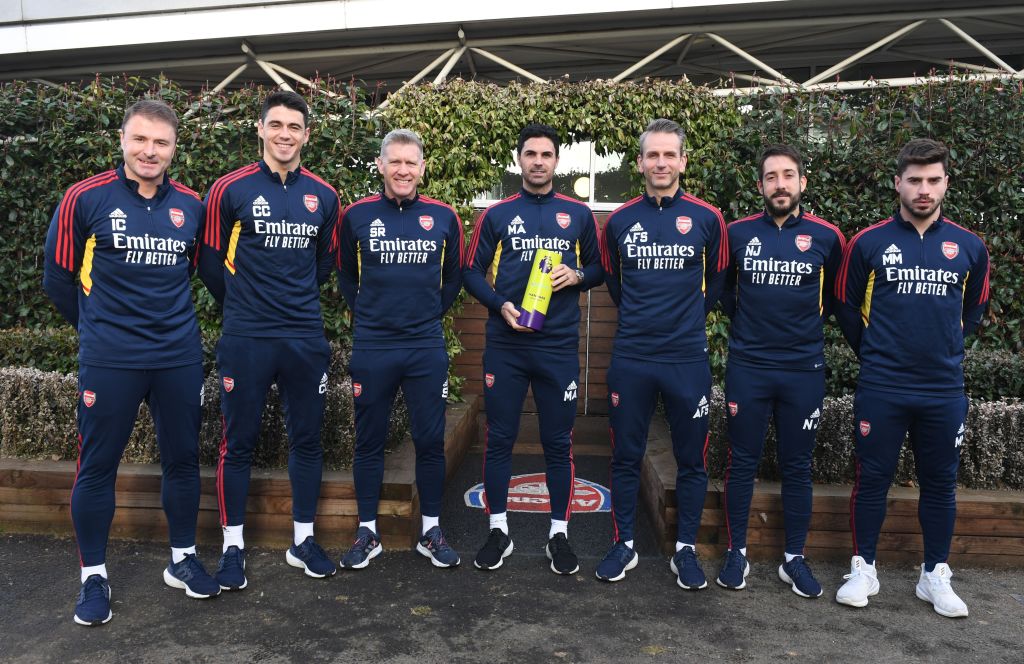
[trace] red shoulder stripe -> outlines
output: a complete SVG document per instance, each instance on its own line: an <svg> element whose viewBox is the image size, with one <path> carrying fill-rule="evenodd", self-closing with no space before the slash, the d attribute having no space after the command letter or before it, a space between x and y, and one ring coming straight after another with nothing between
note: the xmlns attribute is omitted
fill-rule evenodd
<svg viewBox="0 0 1024 664"><path fill-rule="evenodd" d="M703 200L684 192L683 197L684 199L704 207L712 211L718 219L720 226L720 242L717 271L723 271L728 265L729 258L727 230L722 213L718 208Z"/></svg>
<svg viewBox="0 0 1024 664"><path fill-rule="evenodd" d="M337 190L325 180L311 171L304 167L300 167L300 173L305 175L309 177L315 181L327 187L337 195Z"/></svg>
<svg viewBox="0 0 1024 664"><path fill-rule="evenodd" d="M86 191L109 183L116 180L118 176L116 171L111 170L88 178L69 187L60 205L60 210L58 218L58 233L55 254L55 259L58 265L69 271L74 270L74 232L73 228L74 210L80 196Z"/></svg>
<svg viewBox="0 0 1024 664"><path fill-rule="evenodd" d="M489 206L481 214L478 218L469 244L466 250L467 260L465 264L469 267L472 267L475 260L482 228L487 218L488 213L493 209L502 204L510 202L519 198L522 194L518 192Z"/></svg>
<svg viewBox="0 0 1024 664"><path fill-rule="evenodd" d="M204 233L204 243L215 250L219 251L221 243L221 216L220 207L223 196L227 188L230 184L258 171L259 169L258 163L252 163L229 173L218 179L211 188L208 197L206 213L206 227Z"/></svg>
<svg viewBox="0 0 1024 664"><path fill-rule="evenodd" d="M185 194L189 195L201 201L202 200L199 194L190 188L183 184L172 179L169 180L171 185L178 191Z"/></svg>
<svg viewBox="0 0 1024 664"><path fill-rule="evenodd" d="M853 248L856 242L867 232L880 227L890 222L894 219L892 217L875 223L863 229L852 237L850 241L845 247L843 257L839 271L836 278L835 291L835 295L838 300L845 303L846 301L846 288L849 264Z"/></svg>
<svg viewBox="0 0 1024 664"><path fill-rule="evenodd" d="M761 217L764 213L758 213L743 218L732 221L727 224L727 228L737 224L750 221L755 220Z"/></svg>
<svg viewBox="0 0 1024 664"><path fill-rule="evenodd" d="M835 225L828 221L815 215L808 213L804 213L804 216L807 220L823 226L832 230L838 237L841 249L845 251L846 240L844 235L840 229Z"/></svg>

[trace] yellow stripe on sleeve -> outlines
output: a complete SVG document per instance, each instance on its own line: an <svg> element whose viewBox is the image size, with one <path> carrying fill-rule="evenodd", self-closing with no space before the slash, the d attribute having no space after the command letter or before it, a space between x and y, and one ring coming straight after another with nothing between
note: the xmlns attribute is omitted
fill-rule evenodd
<svg viewBox="0 0 1024 664"><path fill-rule="evenodd" d="M93 284L91 277L96 240L96 235L94 234L88 238L85 245L80 274L80 279L83 291L86 296L90 295Z"/></svg>
<svg viewBox="0 0 1024 664"><path fill-rule="evenodd" d="M224 264L232 275L236 274L235 259L238 242L241 230L241 222L236 220L233 226L229 242L227 253Z"/></svg>
<svg viewBox="0 0 1024 664"><path fill-rule="evenodd" d="M869 275L866 288L863 302L861 306L861 316L865 327L869 326L869 321L872 295L875 278L875 274L873 270Z"/></svg>

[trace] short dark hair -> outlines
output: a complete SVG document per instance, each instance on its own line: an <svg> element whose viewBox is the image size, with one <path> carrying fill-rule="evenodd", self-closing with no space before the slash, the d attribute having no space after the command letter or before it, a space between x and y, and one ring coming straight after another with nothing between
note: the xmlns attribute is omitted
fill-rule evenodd
<svg viewBox="0 0 1024 664"><path fill-rule="evenodd" d="M910 165L926 165L936 163L942 163L944 172L948 172L949 160L949 150L943 143L927 138L918 138L910 141L902 148L898 156L897 167L897 175L901 176Z"/></svg>
<svg viewBox="0 0 1024 664"><path fill-rule="evenodd" d="M556 130L552 127L548 125L539 123L530 123L523 127L519 135L518 143L517 154L521 154L526 141L532 138L547 138L552 141L556 157L559 157L560 143L560 139Z"/></svg>
<svg viewBox="0 0 1024 664"><path fill-rule="evenodd" d="M145 117L155 121L161 121L171 126L176 137L179 121L176 113L167 103L160 100L146 99L137 101L126 110L121 126L122 132L130 119L137 115Z"/></svg>
<svg viewBox="0 0 1024 664"><path fill-rule="evenodd" d="M282 106L302 113L304 126L308 124L309 108L307 103L302 96L292 91L278 90L268 95L265 99L262 106L260 117L261 121L265 121L267 115L270 109L278 106Z"/></svg>
<svg viewBox="0 0 1024 664"><path fill-rule="evenodd" d="M792 159L797 165L798 176L804 176L804 167L801 153L794 147L788 144L773 144L765 147L761 153L758 165L758 180L762 180L764 176L764 165L768 158L775 156L783 156Z"/></svg>
<svg viewBox="0 0 1024 664"><path fill-rule="evenodd" d="M644 143L647 136L653 133L672 133L676 134L680 142L680 154L685 153L685 132L681 125L675 121L663 118L658 118L651 121L647 126L644 132L640 135L639 142L641 156L644 152Z"/></svg>

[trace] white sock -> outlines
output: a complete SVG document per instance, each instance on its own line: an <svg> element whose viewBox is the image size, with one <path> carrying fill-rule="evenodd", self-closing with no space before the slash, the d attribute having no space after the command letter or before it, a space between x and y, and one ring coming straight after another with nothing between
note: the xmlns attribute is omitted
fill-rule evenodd
<svg viewBox="0 0 1024 664"><path fill-rule="evenodd" d="M314 526L313 522L308 522L308 523L293 521L293 539L295 546L299 546L309 537L313 536L314 532Z"/></svg>
<svg viewBox="0 0 1024 664"><path fill-rule="evenodd" d="M84 583L90 576L98 574L104 578L108 578L107 571L104 563L99 565L83 567L81 569L81 583Z"/></svg>
<svg viewBox="0 0 1024 664"><path fill-rule="evenodd" d="M549 531L549 540L555 536L555 535L560 533L567 536L567 521L565 520L551 519L551 523Z"/></svg>
<svg viewBox="0 0 1024 664"><path fill-rule="evenodd" d="M675 548L676 552L680 551L685 547L689 547L695 551L695 547L694 544L678 542L677 540Z"/></svg>
<svg viewBox="0 0 1024 664"><path fill-rule="evenodd" d="M427 531L434 527L439 525L439 516L430 516L422 515L422 530L421 534L425 535Z"/></svg>
<svg viewBox="0 0 1024 664"><path fill-rule="evenodd" d="M794 558L802 556L802 554L791 554L787 552L784 553L786 563L791 562Z"/></svg>
<svg viewBox="0 0 1024 664"><path fill-rule="evenodd" d="M184 560L187 554L196 554L196 547L194 546L183 548L177 548L173 547L171 548L172 556L172 562L176 564Z"/></svg>
<svg viewBox="0 0 1024 664"><path fill-rule="evenodd" d="M489 527L492 531L495 527L499 529L505 534L508 535L509 531L507 521L507 512L503 512L497 514L493 513L489 515Z"/></svg>
<svg viewBox="0 0 1024 664"><path fill-rule="evenodd" d="M243 525L239 525L222 527L223 535L224 539L222 548L222 552L226 552L230 546L237 546L240 550L244 550Z"/></svg>
<svg viewBox="0 0 1024 664"><path fill-rule="evenodd" d="M744 547L740 548L740 552L745 558L747 555L747 547ZM788 558L787 561L788 563Z"/></svg>
<svg viewBox="0 0 1024 664"><path fill-rule="evenodd" d="M377 534L376 519L364 522L360 521L359 523L359 527L365 527L372 531L375 535Z"/></svg>
<svg viewBox="0 0 1024 664"><path fill-rule="evenodd" d="M629 540L623 542L626 546L632 550L634 544L634 540Z"/></svg>

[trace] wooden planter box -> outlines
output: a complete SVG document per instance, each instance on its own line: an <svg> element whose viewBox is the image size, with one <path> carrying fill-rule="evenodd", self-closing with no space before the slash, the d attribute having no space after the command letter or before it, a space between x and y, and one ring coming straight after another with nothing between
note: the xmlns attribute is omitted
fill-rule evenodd
<svg viewBox="0 0 1024 664"><path fill-rule="evenodd" d="M69 502L76 469L76 461L32 461L4 458L0 460L0 527L9 532L73 534ZM121 464L116 485L116 509L110 537L166 541L167 535L166 521L160 504L161 472L159 464ZM385 548L405 548L415 541L420 531L419 503L415 483L415 450L409 437L386 458L378 521L378 528ZM292 543L291 491L287 470L253 470L249 492L245 534L247 543L262 546L285 547ZM349 545L359 524L352 471L324 471L316 520L317 540L328 549ZM470 395L465 403L448 406L445 446L448 479L457 468L467 450L477 437L476 419L482 400ZM197 537L199 545L215 545L221 540L215 483L215 468L201 468L202 487Z"/></svg>

